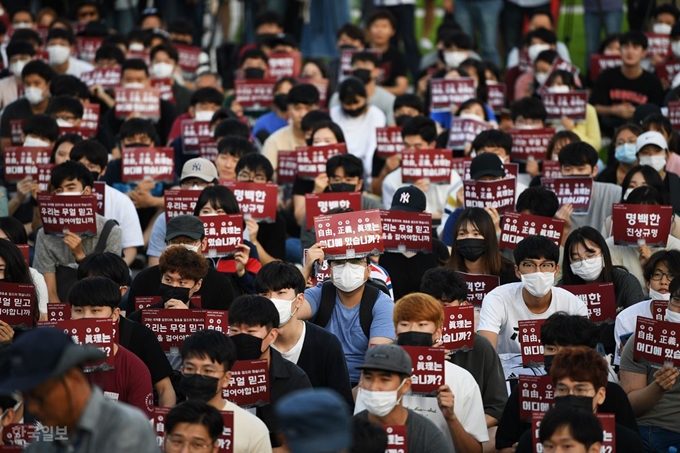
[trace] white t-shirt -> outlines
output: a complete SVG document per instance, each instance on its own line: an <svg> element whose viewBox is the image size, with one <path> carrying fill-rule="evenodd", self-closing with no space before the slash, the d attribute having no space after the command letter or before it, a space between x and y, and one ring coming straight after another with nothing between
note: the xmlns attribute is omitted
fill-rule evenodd
<svg viewBox="0 0 680 453"><path fill-rule="evenodd" d="M48 291L45 280L43 275L39 273L36 269L30 267L29 269L32 280L34 284L40 312L46 314L47 314L47 306L49 299Z"/></svg>
<svg viewBox="0 0 680 453"><path fill-rule="evenodd" d="M373 157L377 144L376 129L382 127L386 127L386 118L384 113L379 109L372 105L368 105L368 112L356 118L346 115L342 110L341 106L332 107L330 110L330 115L333 121L341 127L345 138L347 153L354 155L362 160L366 177L364 178L368 183L371 179L372 169Z"/></svg>
<svg viewBox="0 0 680 453"><path fill-rule="evenodd" d="M433 214L443 214L447 201L448 194L452 192L456 193L463 185L462 179L457 172L452 170L450 177L449 184L430 184L429 189L425 192L427 204L426 212ZM391 205L393 197L395 193L399 188L407 186L408 184L403 183L401 167L393 171L384 178L382 185L382 198L383 204L388 210Z"/></svg>
<svg viewBox="0 0 680 453"><path fill-rule="evenodd" d="M227 401L222 410L233 412L234 416L233 439L233 453L271 453L272 449L269 434L269 430L262 420L248 411L228 401Z"/></svg>
<svg viewBox="0 0 680 453"><path fill-rule="evenodd" d="M637 317L640 316L651 319L653 315L651 309L651 300L645 300L637 303L623 310L616 316L614 337L616 345L614 360L614 365L620 365L620 351L622 347L620 336L631 333L635 331L637 323Z"/></svg>
<svg viewBox="0 0 680 453"><path fill-rule="evenodd" d="M105 217L108 219L113 219L117 221L122 231L122 248L144 246L144 239L138 215L131 199L127 196L113 187L105 185Z"/></svg>
<svg viewBox="0 0 680 453"><path fill-rule="evenodd" d="M562 311L572 315L588 316L587 307L583 301L564 289L557 287L552 287L552 299L550 305L543 313L537 314L531 312L524 302L522 293L523 283L518 282L502 285L489 292L483 300L478 331L486 330L498 334L497 350L498 354L509 353L521 353L518 332L518 320L546 319L555 312Z"/></svg>
<svg viewBox="0 0 680 453"><path fill-rule="evenodd" d="M66 71L66 75L72 75L76 77L80 78L83 73L89 72L94 70L94 66L82 60L73 57L69 57L69 65Z"/></svg>
<svg viewBox="0 0 680 453"><path fill-rule="evenodd" d="M489 440L482 400L479 387L474 378L468 371L448 361L445 361L445 383L449 386L455 397L454 412L467 433L471 435L480 442L485 442ZM455 452L448 425L439 407L436 397L427 397L408 394L402 398L403 406L427 418L437 426L444 434L451 447L451 451ZM356 414L366 409L361 400L357 399L354 412Z"/></svg>
<svg viewBox="0 0 680 453"><path fill-rule="evenodd" d="M275 344L271 344L273 348L280 352L283 358L295 364L298 362L303 346L305 338L306 332L306 323L302 321L303 328L300 337L294 346L287 352L283 352L277 348ZM301 322L300 320L295 322Z"/></svg>

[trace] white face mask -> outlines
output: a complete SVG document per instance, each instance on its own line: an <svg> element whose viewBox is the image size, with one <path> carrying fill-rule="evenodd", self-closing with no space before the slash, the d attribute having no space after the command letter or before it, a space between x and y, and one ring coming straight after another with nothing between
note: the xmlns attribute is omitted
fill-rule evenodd
<svg viewBox="0 0 680 453"><path fill-rule="evenodd" d="M68 121L59 118L55 121L57 121L57 125L60 127L74 127L74 125Z"/></svg>
<svg viewBox="0 0 680 453"><path fill-rule="evenodd" d="M535 74L535 78L539 85L543 85L546 81L548 77L548 73L542 72L538 72L536 73Z"/></svg>
<svg viewBox="0 0 680 453"><path fill-rule="evenodd" d="M131 88L140 89L145 88L145 85L143 83L131 82L132 83L127 83L123 85L126 88Z"/></svg>
<svg viewBox="0 0 680 453"><path fill-rule="evenodd" d="M651 288L649 290L649 295L651 299L652 300L670 301L670 293L661 293Z"/></svg>
<svg viewBox="0 0 680 453"><path fill-rule="evenodd" d="M172 247L183 247L188 250L196 253L200 253L199 249L201 245L181 244L171 244L166 247L166 250Z"/></svg>
<svg viewBox="0 0 680 453"><path fill-rule="evenodd" d="M406 381L404 379L397 389L392 391L370 391L359 387L357 398L364 404L368 412L378 417L383 417L387 415L398 405L402 397L398 397L398 392Z"/></svg>
<svg viewBox="0 0 680 453"><path fill-rule="evenodd" d="M172 77L174 70L174 65L169 63L161 62L162 63L157 63L152 66L152 72L156 78L167 78Z"/></svg>
<svg viewBox="0 0 680 453"><path fill-rule="evenodd" d="M131 43L129 46L129 50L131 51L140 52L145 50L144 45L141 43L140 43L134 42L136 43Z"/></svg>
<svg viewBox="0 0 680 453"><path fill-rule="evenodd" d="M20 77L22 72L28 61L20 60L18 60L10 64L10 70L15 76Z"/></svg>
<svg viewBox="0 0 680 453"><path fill-rule="evenodd" d="M670 35L670 34L672 30L672 26L664 23L655 23L653 26L653 32L659 34Z"/></svg>
<svg viewBox="0 0 680 453"><path fill-rule="evenodd" d="M366 280L365 275L366 267L362 265L357 265L349 263L345 263L345 264L333 267L332 268L332 280L337 289L344 292L352 292L361 286Z"/></svg>
<svg viewBox="0 0 680 453"><path fill-rule="evenodd" d="M676 323L680 323L680 313L674 312L667 308L666 311L665 317L665 321L673 322Z"/></svg>
<svg viewBox="0 0 680 453"><path fill-rule="evenodd" d="M45 94L41 88L33 87L26 87L24 90L24 94L26 98L30 104L35 105L41 103L45 98Z"/></svg>
<svg viewBox="0 0 680 453"><path fill-rule="evenodd" d="M196 121L211 121L212 117L213 117L214 113L213 111L205 110L196 110L195 113L194 117Z"/></svg>
<svg viewBox="0 0 680 453"><path fill-rule="evenodd" d="M567 85L557 85L559 86L555 86L549 87L547 88L549 93L556 93L560 94L569 93L571 88Z"/></svg>
<svg viewBox="0 0 680 453"><path fill-rule="evenodd" d="M639 157L639 165L648 165L655 169L657 172L663 170L667 163L665 154L661 154L663 155L643 156Z"/></svg>
<svg viewBox="0 0 680 453"><path fill-rule="evenodd" d="M62 192L55 195L64 196L78 196L83 195L84 191L84 190L81 192L76 192L78 191L72 192Z"/></svg>
<svg viewBox="0 0 680 453"><path fill-rule="evenodd" d="M551 48L549 44L532 44L528 49L528 55L531 61L534 62L537 58L540 53Z"/></svg>
<svg viewBox="0 0 680 453"><path fill-rule="evenodd" d="M188 188L190 189L187 190L200 191L201 191L205 188L195 184Z"/></svg>
<svg viewBox="0 0 680 453"><path fill-rule="evenodd" d="M672 42L671 43L671 48L672 52L675 57L680 58L680 41L674 41Z"/></svg>
<svg viewBox="0 0 680 453"><path fill-rule="evenodd" d="M623 199L626 200L630 194L634 189L635 188L629 188L624 192Z"/></svg>
<svg viewBox="0 0 680 453"><path fill-rule="evenodd" d="M61 45L52 45L47 47L47 51L49 56L49 60L50 64L60 65L66 62L70 55L71 51L70 47L65 46Z"/></svg>
<svg viewBox="0 0 680 453"><path fill-rule="evenodd" d="M16 23L12 24L12 27L16 29L23 29L32 28L32 24L27 22L18 22L20 23Z"/></svg>
<svg viewBox="0 0 680 453"><path fill-rule="evenodd" d="M48 147L52 145L48 142L35 137L27 136L23 144L24 147Z"/></svg>
<svg viewBox="0 0 680 453"><path fill-rule="evenodd" d="M460 51L452 51L448 52L444 52L444 59L445 63L448 68L456 68L464 61L468 58L468 53Z"/></svg>
<svg viewBox="0 0 680 453"><path fill-rule="evenodd" d="M554 283L554 272L539 272L541 271L527 274L521 274L521 278L524 288L533 296L538 298L543 297L549 293Z"/></svg>
<svg viewBox="0 0 680 453"><path fill-rule="evenodd" d="M289 322L293 315L297 311L297 307L294 312L290 310L293 303L297 300L297 296L292 300L288 300L273 298L269 299L274 303L279 313L280 320L279 327L283 326Z"/></svg>
<svg viewBox="0 0 680 453"><path fill-rule="evenodd" d="M599 256L592 258L583 260L578 263L574 263L570 264L570 268L575 275L587 282L593 281L599 277L604 267L604 260L603 256Z"/></svg>

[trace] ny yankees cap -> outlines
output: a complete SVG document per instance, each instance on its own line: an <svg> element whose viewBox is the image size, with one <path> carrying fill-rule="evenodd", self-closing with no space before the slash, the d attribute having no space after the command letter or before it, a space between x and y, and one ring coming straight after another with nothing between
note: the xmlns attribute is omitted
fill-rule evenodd
<svg viewBox="0 0 680 453"><path fill-rule="evenodd" d="M395 192L390 209L391 210L414 212L424 212L426 209L427 202L425 194L421 190L414 186L411 185L400 188Z"/></svg>
<svg viewBox="0 0 680 453"><path fill-rule="evenodd" d="M181 174L180 181L190 178L198 178L208 182L213 182L219 178L217 170L214 164L207 159L203 158L194 158L187 161L183 166Z"/></svg>

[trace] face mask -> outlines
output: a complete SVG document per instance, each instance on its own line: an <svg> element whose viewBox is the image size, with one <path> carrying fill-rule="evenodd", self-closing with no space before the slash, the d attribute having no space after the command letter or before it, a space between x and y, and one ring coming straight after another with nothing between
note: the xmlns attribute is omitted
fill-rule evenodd
<svg viewBox="0 0 680 453"><path fill-rule="evenodd" d="M161 283L159 288L159 292L161 297L162 302L164 303L171 299L175 299L187 304L190 299L190 294L191 288L167 285L168 284Z"/></svg>
<svg viewBox="0 0 680 453"><path fill-rule="evenodd" d="M265 71L263 69L259 68L248 68L243 71L245 79L263 79L265 75Z"/></svg>
<svg viewBox="0 0 680 453"><path fill-rule="evenodd" d="M271 298L272 303L275 305L279 313L279 327L281 327L288 323L292 317L292 315L297 311L296 307L295 312L291 312L291 306L297 298L297 295L296 298L290 301L282 299Z"/></svg>
<svg viewBox="0 0 680 453"><path fill-rule="evenodd" d="M145 48L143 44L135 42L136 43L130 43L129 48L130 51L139 52L144 51Z"/></svg>
<svg viewBox="0 0 680 453"><path fill-rule="evenodd" d="M635 188L629 188L624 192L623 199L626 200L630 194L634 189Z"/></svg>
<svg viewBox="0 0 680 453"><path fill-rule="evenodd" d="M666 321L677 323L680 323L680 313L675 312L670 310L671 309L666 309L665 320Z"/></svg>
<svg viewBox="0 0 680 453"><path fill-rule="evenodd" d="M457 250L463 258L469 261L474 262L478 260L485 252L485 244L483 239L469 238L457 240Z"/></svg>
<svg viewBox="0 0 680 453"><path fill-rule="evenodd" d="M127 83L123 85L125 88L129 88L140 89L145 88L145 85L142 83L134 82L130 82L132 83Z"/></svg>
<svg viewBox="0 0 680 453"><path fill-rule="evenodd" d="M570 87L567 85L559 85L557 86L547 87L549 93L563 94L571 92L570 91Z"/></svg>
<svg viewBox="0 0 680 453"><path fill-rule="evenodd" d="M125 149L130 148L144 148L148 147L153 146L153 144L139 143L131 143L129 144L123 145Z"/></svg>
<svg viewBox="0 0 680 453"><path fill-rule="evenodd" d="M17 61L16 61L10 65L10 70L13 74L17 76L21 76L21 74L28 61L19 60Z"/></svg>
<svg viewBox="0 0 680 453"><path fill-rule="evenodd" d="M652 300L669 301L670 299L670 293L661 293L651 288L649 290L649 295L651 299Z"/></svg>
<svg viewBox="0 0 680 453"><path fill-rule="evenodd" d="M35 137L27 136L23 144L24 147L49 147L50 143L44 140Z"/></svg>
<svg viewBox="0 0 680 453"><path fill-rule="evenodd" d="M536 81L539 85L543 85L547 79L548 75L548 73L542 72L537 72L536 74L535 72L535 77Z"/></svg>
<svg viewBox="0 0 680 453"><path fill-rule="evenodd" d="M16 23L12 24L12 27L16 29L23 29L32 28L32 24L27 22L18 22L20 23Z"/></svg>
<svg viewBox="0 0 680 453"><path fill-rule="evenodd" d="M449 52L444 52L444 62L448 68L457 68L464 61L468 58L468 54L466 52L456 51Z"/></svg>
<svg viewBox="0 0 680 453"><path fill-rule="evenodd" d="M400 401L402 397L398 397L398 392L406 380L404 380L395 391L372 391L366 390L360 387L358 393L358 397L364 404L368 412L378 417L383 417L389 414Z"/></svg>
<svg viewBox="0 0 680 453"><path fill-rule="evenodd" d="M541 271L528 274L521 274L521 278L524 288L533 296L538 298L543 297L549 293L554 283L554 272L539 272Z"/></svg>
<svg viewBox="0 0 680 453"><path fill-rule="evenodd" d="M640 165L648 165L655 169L657 172L663 170L666 165L666 155L655 155L653 156L643 156L639 158Z"/></svg>
<svg viewBox="0 0 680 453"><path fill-rule="evenodd" d="M238 361L239 360L254 360L259 359L262 355L262 339L254 336L242 333L230 337L235 346Z"/></svg>
<svg viewBox="0 0 680 453"><path fill-rule="evenodd" d="M330 192L354 192L356 189L356 185L352 184L344 183L335 183L329 185Z"/></svg>
<svg viewBox="0 0 680 453"><path fill-rule="evenodd" d="M571 269L574 275L575 275L587 282L593 281L599 277L604 266L604 258L600 256L593 258L584 260L579 263L574 263L570 264Z"/></svg>
<svg viewBox="0 0 680 453"><path fill-rule="evenodd" d="M365 85L371 82L371 71L367 69L356 69L352 71L352 75L362 81L363 84Z"/></svg>
<svg viewBox="0 0 680 453"><path fill-rule="evenodd" d="M632 143L625 143L615 148L615 158L620 162L627 164L631 164L637 161L636 153L637 153L636 145Z"/></svg>
<svg viewBox="0 0 680 453"><path fill-rule="evenodd" d="M203 402L207 402L213 398L218 393L218 383L219 379L211 376L206 376L198 374L186 375L182 374L180 382L180 387L184 395L190 400L198 400Z"/></svg>
<svg viewBox="0 0 680 453"><path fill-rule="evenodd" d="M345 263L345 264L333 267L332 270L332 280L337 289L344 292L351 292L363 285L366 280L365 274L366 268L362 265L357 265L349 263Z"/></svg>
<svg viewBox="0 0 680 453"><path fill-rule="evenodd" d="M555 407L567 407L573 409L577 411L582 411L592 413L593 411L593 397L581 396L569 395L558 397L554 397Z"/></svg>
<svg viewBox="0 0 680 453"><path fill-rule="evenodd" d="M531 61L534 62L537 58L540 53L546 50L550 50L550 45L546 44L533 44L535 45L531 45L528 49L528 55Z"/></svg>
<svg viewBox="0 0 680 453"><path fill-rule="evenodd" d="M98 181L100 176L100 173L95 171L92 171L90 172L93 178L93 181Z"/></svg>
<svg viewBox="0 0 680 453"><path fill-rule="evenodd" d="M407 121L412 118L411 116L407 115L400 115L394 118L395 122L396 125L401 127Z"/></svg>
<svg viewBox="0 0 680 453"><path fill-rule="evenodd" d="M61 45L52 45L47 47L47 51L49 55L49 60L50 64L59 65L65 63L68 59L70 55L71 51L70 47L65 46Z"/></svg>
<svg viewBox="0 0 680 453"><path fill-rule="evenodd" d="M198 110L200 111L195 111L195 113L194 117L196 121L211 121L212 118L214 113L213 111L205 110Z"/></svg>
<svg viewBox="0 0 680 453"><path fill-rule="evenodd" d="M276 94L274 97L274 103L275 107L284 113L287 109L288 104L287 99L287 94Z"/></svg>
<svg viewBox="0 0 680 453"><path fill-rule="evenodd" d="M67 121L60 118L59 117L56 121L58 126L61 127L75 127L71 123Z"/></svg>
<svg viewBox="0 0 680 453"><path fill-rule="evenodd" d="M670 34L672 30L672 26L664 23L655 23L653 26L653 32L657 34L659 34L670 35Z"/></svg>
<svg viewBox="0 0 680 453"><path fill-rule="evenodd" d="M78 191L70 192L63 192L56 194L59 196L80 196L84 193L84 189L82 192L76 192Z"/></svg>
<svg viewBox="0 0 680 453"><path fill-rule="evenodd" d="M550 374L550 371L551 365L555 356L553 355L544 355L544 367L546 374Z"/></svg>
<svg viewBox="0 0 680 453"><path fill-rule="evenodd" d="M35 105L41 103L45 98L45 94L41 88L33 87L27 87L24 91L24 95L31 105Z"/></svg>
<svg viewBox="0 0 680 453"><path fill-rule="evenodd" d="M354 109L348 109L344 107L342 107L343 112L347 115L355 118L361 116L364 112L366 108L366 105L362 106L362 107Z"/></svg>
<svg viewBox="0 0 680 453"><path fill-rule="evenodd" d="M174 70L174 65L169 63L161 62L162 63L157 63L152 66L152 72L156 78L167 78L172 77Z"/></svg>
<svg viewBox="0 0 680 453"><path fill-rule="evenodd" d="M401 346L422 346L431 347L433 344L432 334L424 332L419 332L411 331L409 332L405 332L397 335L397 344Z"/></svg>

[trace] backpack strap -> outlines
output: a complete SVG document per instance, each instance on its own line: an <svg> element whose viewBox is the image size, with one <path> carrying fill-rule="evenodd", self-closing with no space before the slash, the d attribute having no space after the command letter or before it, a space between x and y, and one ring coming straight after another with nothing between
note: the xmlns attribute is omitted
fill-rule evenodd
<svg viewBox="0 0 680 453"><path fill-rule="evenodd" d="M366 338L370 340L370 330L373 319L372 311L374 307L380 292L376 287L366 284L362 296L360 304L360 311L359 315L360 319L360 324Z"/></svg>
<svg viewBox="0 0 680 453"><path fill-rule="evenodd" d="M321 297L319 308L312 322L320 327L325 328L330 320L333 311L335 306L336 289L331 280L329 279L322 284Z"/></svg>
<svg viewBox="0 0 680 453"><path fill-rule="evenodd" d="M103 252L106 248L106 243L111 232L114 227L118 225L117 221L113 219L108 219L106 222L99 237L98 241L95 247L94 252Z"/></svg>
<svg viewBox="0 0 680 453"><path fill-rule="evenodd" d="M315 317L312 322L321 327L325 328L329 322L336 304L335 300L337 291L331 280L328 280L323 283L322 287L320 305ZM372 311L379 295L380 290L374 286L366 284L361 298L359 311L360 325L367 339L370 339L370 330L373 319Z"/></svg>

